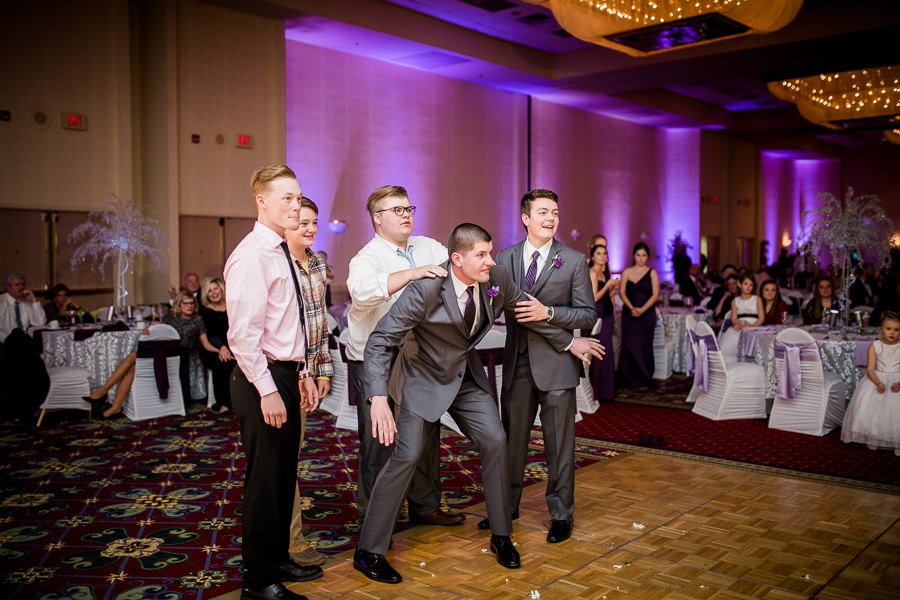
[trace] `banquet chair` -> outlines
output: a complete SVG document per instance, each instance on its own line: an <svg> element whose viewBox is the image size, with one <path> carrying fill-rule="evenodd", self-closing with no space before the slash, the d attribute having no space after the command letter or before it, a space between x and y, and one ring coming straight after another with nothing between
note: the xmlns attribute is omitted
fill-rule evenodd
<svg viewBox="0 0 900 600"><path fill-rule="evenodd" d="M734 363L738 362L738 352L739 332L734 330L731 320L731 309L724 314L723 323L717 338L717 341L726 363Z"/></svg>
<svg viewBox="0 0 900 600"><path fill-rule="evenodd" d="M846 407L846 385L839 375L824 371L818 347L813 337L807 331L797 328L789 328L779 332L775 339L775 368L778 375L778 386L769 421L769 428L819 436L823 436L842 424ZM794 353L795 360L786 360L790 352Z"/></svg>
<svg viewBox="0 0 900 600"><path fill-rule="evenodd" d="M669 306L678 307L684 306L684 296L679 292L673 292L669 294L668 301Z"/></svg>
<svg viewBox="0 0 900 600"><path fill-rule="evenodd" d="M336 428L358 431L358 417L356 404L351 405L350 400L352 392L352 384L349 374L349 366L346 360L345 345L338 341L338 348L330 350L332 358L334 372L331 391L320 406L337 417L335 424ZM344 336L342 331L341 339L345 339L349 336ZM360 398L354 398L358 402Z"/></svg>
<svg viewBox="0 0 900 600"><path fill-rule="evenodd" d="M657 319L654 334L653 345L655 368L652 378L659 380L665 380L671 377L673 372L675 346L673 341L666 341L664 324L661 313L657 309Z"/></svg>
<svg viewBox="0 0 900 600"><path fill-rule="evenodd" d="M131 390L124 403L123 412L126 417L132 420L142 420L171 415L185 415L184 402L179 375L180 358L177 347L181 337L173 326L162 324L150 326L148 334L141 336L138 345L138 357L135 364L135 374ZM167 382L168 388L164 399L158 386L153 357L141 357L142 352L152 355L155 347L165 357L161 367L165 368L162 374ZM161 349L165 346L171 346L171 349Z"/></svg>
<svg viewBox="0 0 900 600"><path fill-rule="evenodd" d="M696 333L697 321L693 315L687 315L685 319L686 334L687 338L686 343L686 348L688 356L694 358L687 361L686 375L690 375L694 368L698 350L698 344L696 340ZM692 387L686 400L689 403L695 403L700 388Z"/></svg>
<svg viewBox="0 0 900 600"><path fill-rule="evenodd" d="M762 366L752 363L725 363L712 328L705 322L697 322L696 331L698 342L698 349L695 367L694 388L698 388L693 412L712 420L749 419L766 417L764 370Z"/></svg>
<svg viewBox="0 0 900 600"><path fill-rule="evenodd" d="M44 401L40 407L40 414L36 426L40 426L47 410L71 409L91 411L91 405L82 399L91 393L89 371L79 367L60 367L47 369L47 373L50 379L50 388Z"/></svg>

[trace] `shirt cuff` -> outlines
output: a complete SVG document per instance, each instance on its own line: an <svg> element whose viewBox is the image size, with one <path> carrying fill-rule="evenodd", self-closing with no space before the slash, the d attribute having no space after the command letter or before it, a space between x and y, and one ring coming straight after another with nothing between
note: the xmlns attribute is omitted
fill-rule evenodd
<svg viewBox="0 0 900 600"><path fill-rule="evenodd" d="M564 350L564 352L568 352L571 347L574 343L575 338L573 337L572 341L568 344Z"/></svg>
<svg viewBox="0 0 900 600"><path fill-rule="evenodd" d="M278 390L271 373L267 370L265 375L261 378L253 383L261 397L277 392Z"/></svg>

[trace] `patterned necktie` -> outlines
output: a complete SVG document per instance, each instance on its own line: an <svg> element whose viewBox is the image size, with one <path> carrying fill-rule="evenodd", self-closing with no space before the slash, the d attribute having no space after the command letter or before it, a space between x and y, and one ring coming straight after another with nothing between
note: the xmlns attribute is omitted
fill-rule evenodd
<svg viewBox="0 0 900 600"><path fill-rule="evenodd" d="M20 330L25 331L25 328L23 323L21 317L20 305L18 301L15 301L14 306L15 319L17 326Z"/></svg>
<svg viewBox="0 0 900 600"><path fill-rule="evenodd" d="M476 311L475 301L473 296L474 286L469 286L465 289L468 295L465 306L464 319L467 330L467 336L470 335L475 321Z"/></svg>
<svg viewBox="0 0 900 600"><path fill-rule="evenodd" d="M407 251L408 252L404 252L399 248L397 248L397 255L407 258L410 268L416 268L416 265L412 255L413 247L412 245L409 245Z"/></svg>
<svg viewBox="0 0 900 600"><path fill-rule="evenodd" d="M540 255L540 251L535 251L533 254L531 263L526 274L525 280L526 288L531 289L535 282L537 273L537 261Z"/></svg>

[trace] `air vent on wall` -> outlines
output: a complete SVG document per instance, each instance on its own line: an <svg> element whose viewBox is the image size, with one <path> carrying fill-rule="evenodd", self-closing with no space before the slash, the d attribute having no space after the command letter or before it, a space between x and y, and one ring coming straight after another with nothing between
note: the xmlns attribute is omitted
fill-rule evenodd
<svg viewBox="0 0 900 600"><path fill-rule="evenodd" d="M31 111L31 122L34 127L43 130L49 129L51 125L51 114L49 110L42 107L37 107Z"/></svg>
<svg viewBox="0 0 900 600"><path fill-rule="evenodd" d="M224 149L226 146L227 138L224 133L219 132L215 134L214 139L215 144L217 148Z"/></svg>

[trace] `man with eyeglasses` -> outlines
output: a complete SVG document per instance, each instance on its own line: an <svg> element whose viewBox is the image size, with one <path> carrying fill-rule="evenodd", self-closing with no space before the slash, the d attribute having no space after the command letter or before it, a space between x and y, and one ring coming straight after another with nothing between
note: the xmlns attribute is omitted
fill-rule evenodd
<svg viewBox="0 0 900 600"><path fill-rule="evenodd" d="M407 191L401 186L384 186L374 191L368 198L367 207L376 234L350 262L347 285L352 301L348 319L349 338L346 350L350 375L357 401L359 445L359 466L357 499L360 527L365 519L369 498L377 476L393 452L393 444L386 446L373 437L370 406L365 400L370 397L363 384L363 359L367 340L379 321L397 300L408 283L425 278L446 277L448 272L439 265L447 261L449 257L446 247L431 238L412 235L415 207L410 205ZM438 423L432 425L408 493L409 517L413 523L440 525L458 525L466 518L462 515L454 515L440 510L439 427ZM393 400L389 398L389 404L393 410Z"/></svg>

